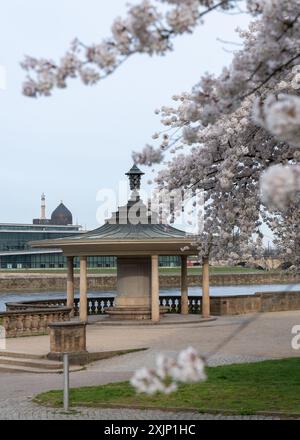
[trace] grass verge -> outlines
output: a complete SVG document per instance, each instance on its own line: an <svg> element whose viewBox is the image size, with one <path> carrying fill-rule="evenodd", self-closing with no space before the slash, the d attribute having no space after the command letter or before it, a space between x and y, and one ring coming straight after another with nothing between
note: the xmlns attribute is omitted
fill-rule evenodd
<svg viewBox="0 0 300 440"><path fill-rule="evenodd" d="M182 385L177 392L170 395L157 394L153 396L149 396L142 394L137 394L128 382L121 382L98 386L75 388L70 390L70 400L71 406L87 406L94 407L101 406L142 408L196 410L200 412L216 412L244 414L253 414L261 412L274 413L279 412L287 414L300 415L300 358L291 358L287 359L266 361L256 363L238 364L207 368L208 380L202 383ZM62 407L62 391L55 390L37 395L34 400L40 404L58 407Z"/></svg>

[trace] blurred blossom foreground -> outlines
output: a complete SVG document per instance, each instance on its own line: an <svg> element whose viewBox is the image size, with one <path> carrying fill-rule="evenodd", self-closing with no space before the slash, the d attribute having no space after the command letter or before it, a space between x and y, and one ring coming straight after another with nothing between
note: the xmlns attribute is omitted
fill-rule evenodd
<svg viewBox="0 0 300 440"><path fill-rule="evenodd" d="M190 347L180 352L179 353L176 359L162 355L157 356L155 368L151 369L146 367L136 371L130 382L139 393L154 394L158 392L169 394L177 390L178 383L188 383L204 381L206 380L205 367L205 363L198 355L195 349L191 347Z"/></svg>

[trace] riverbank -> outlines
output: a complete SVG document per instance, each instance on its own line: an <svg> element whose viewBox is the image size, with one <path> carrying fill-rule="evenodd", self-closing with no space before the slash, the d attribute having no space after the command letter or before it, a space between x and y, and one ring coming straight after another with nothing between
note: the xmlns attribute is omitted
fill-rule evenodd
<svg viewBox="0 0 300 440"><path fill-rule="evenodd" d="M0 273L0 292L15 292L30 291L65 290L66 286L66 273L61 273L50 274L46 273L42 274L38 273L3 273ZM268 272L265 271L256 273L214 273L210 275L210 280L211 286L220 286L262 284L291 284L300 283L300 277L286 272ZM116 290L116 274L88 274L88 290ZM174 274L160 274L160 287L164 288L173 287L178 287L180 284L180 274L172 273ZM201 274L188 274L188 286L201 286L202 282L201 278ZM79 289L79 275L75 273L75 288Z"/></svg>

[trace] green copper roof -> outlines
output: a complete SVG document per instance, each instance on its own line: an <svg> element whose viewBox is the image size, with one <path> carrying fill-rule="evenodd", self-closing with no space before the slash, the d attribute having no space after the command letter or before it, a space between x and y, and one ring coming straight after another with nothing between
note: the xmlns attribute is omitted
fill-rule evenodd
<svg viewBox="0 0 300 440"><path fill-rule="evenodd" d="M145 174L146 173L144 173L134 164L130 170L126 173L124 174L128 176L135 175L139 175L141 176Z"/></svg>
<svg viewBox="0 0 300 440"><path fill-rule="evenodd" d="M172 239L189 238L185 232L168 225L158 224L135 224L137 225L129 224L113 224L107 223L95 230L75 237L71 237L72 241L102 240L122 240L167 239L174 238ZM68 238L64 238L64 241L68 241Z"/></svg>
<svg viewBox="0 0 300 440"><path fill-rule="evenodd" d="M147 207L139 197L138 193L136 196L136 200L130 199L126 205L119 207L117 211L113 213L110 219L108 219L104 225L94 230L76 237L74 241L99 240L134 240L169 239L174 238L172 239L188 238L186 233L167 224L161 224L157 214L153 212L149 212Z"/></svg>

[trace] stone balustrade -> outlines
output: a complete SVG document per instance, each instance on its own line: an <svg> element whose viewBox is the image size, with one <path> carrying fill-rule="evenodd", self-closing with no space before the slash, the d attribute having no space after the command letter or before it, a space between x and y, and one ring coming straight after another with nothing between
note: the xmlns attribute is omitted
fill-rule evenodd
<svg viewBox="0 0 300 440"><path fill-rule="evenodd" d="M160 306L166 308L167 308L167 313L180 313L181 307L181 297L179 296L162 296L164 297L160 297ZM201 298L193 297L189 297L188 300L188 309L189 313L193 314L200 313L201 311Z"/></svg>
<svg viewBox="0 0 300 440"><path fill-rule="evenodd" d="M72 309L66 306L66 299L58 299L27 301L16 303L6 303L7 311L0 314L0 325L5 326L7 337L39 335L48 333L48 325L52 322L58 322L69 321ZM250 313L284 311L293 310L300 310L300 291L284 291L280 292L261 292L254 295L243 295L211 297L211 316L232 315L236 315ZM88 315L99 315L104 314L106 309L114 305L114 297L89 297L87 303ZM180 296L170 296L160 296L160 306L166 310L166 313L180 313L181 301ZM197 314L201 313L201 297L188 297L188 312ZM74 300L74 315L79 316L79 297Z"/></svg>
<svg viewBox="0 0 300 440"><path fill-rule="evenodd" d="M51 299L49 300L26 301L18 303L6 303L6 307L8 311L21 310L25 310L28 308L36 308L36 309L56 306L57 307L66 305L66 299ZM99 315L104 314L106 309L114 306L114 297L89 297L87 303L88 315ZM171 296L160 296L160 306L167 310L167 313L180 313L181 301L181 296ZM201 309L201 298L193 297L189 297L189 313L200 313ZM74 298L74 316L79 316L79 298Z"/></svg>
<svg viewBox="0 0 300 440"><path fill-rule="evenodd" d="M26 309L12 310L0 313L0 325L4 326L6 333L6 337L11 337L28 336L48 334L49 330L48 325L53 322L64 322L70 320L70 314L72 310L70 307L61 306L59 307L50 307L46 308L36 307L27 307Z"/></svg>
<svg viewBox="0 0 300 440"><path fill-rule="evenodd" d="M58 308L62 306L66 306L66 299L62 298L60 299L38 300L25 301L17 302L10 302L6 303L6 310L7 312L16 311L20 311L30 309L41 309L57 307Z"/></svg>

